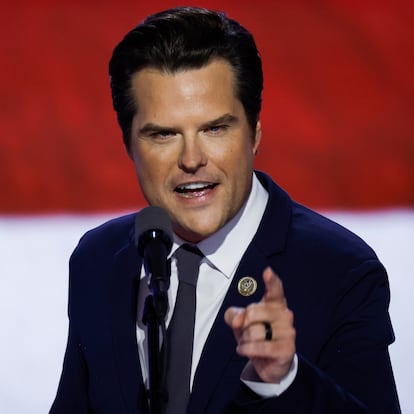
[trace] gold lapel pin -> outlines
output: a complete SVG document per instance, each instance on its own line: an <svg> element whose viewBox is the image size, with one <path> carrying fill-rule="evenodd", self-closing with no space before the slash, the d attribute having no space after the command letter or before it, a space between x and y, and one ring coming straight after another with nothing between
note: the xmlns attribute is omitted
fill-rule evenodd
<svg viewBox="0 0 414 414"><path fill-rule="evenodd" d="M241 278L238 283L238 292L243 296L251 296L256 291L257 287L257 283L255 279L249 276L248 276Z"/></svg>

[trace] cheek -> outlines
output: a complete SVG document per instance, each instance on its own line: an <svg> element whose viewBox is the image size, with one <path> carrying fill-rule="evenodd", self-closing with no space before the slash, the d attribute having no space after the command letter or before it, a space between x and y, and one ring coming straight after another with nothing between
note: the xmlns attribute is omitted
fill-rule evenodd
<svg viewBox="0 0 414 414"><path fill-rule="evenodd" d="M252 144L248 143L230 147L225 155L222 154L223 164L230 174L237 176L243 176L250 173L253 167L254 156Z"/></svg>
<svg viewBox="0 0 414 414"><path fill-rule="evenodd" d="M135 168L138 174L144 176L153 175L157 170L156 166L162 166L163 164L159 158L159 154L155 151L153 151L145 145L137 145L134 150L133 155L133 159L135 166Z"/></svg>
<svg viewBox="0 0 414 414"><path fill-rule="evenodd" d="M220 163L224 166L237 165L237 170L245 168L246 164L250 164L253 157L254 150L251 141L247 142L245 138L238 136L220 145L216 143L209 148L210 158Z"/></svg>
<svg viewBox="0 0 414 414"><path fill-rule="evenodd" d="M146 192L146 187L149 187L150 183L155 181L157 169L153 167L159 164L150 158L147 153L140 151L136 149L133 154L133 160L137 177L141 187L144 192Z"/></svg>
<svg viewBox="0 0 414 414"><path fill-rule="evenodd" d="M166 151L156 150L153 148L142 148L142 146L134 150L133 160L137 177L143 192L147 197L158 197L168 186L168 181L172 174L174 162L171 156L166 156Z"/></svg>

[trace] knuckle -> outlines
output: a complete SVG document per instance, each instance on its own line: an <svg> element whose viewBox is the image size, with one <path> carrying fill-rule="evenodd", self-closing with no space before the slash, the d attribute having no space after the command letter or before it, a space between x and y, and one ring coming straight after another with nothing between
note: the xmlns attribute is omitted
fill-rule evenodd
<svg viewBox="0 0 414 414"><path fill-rule="evenodd" d="M245 312L245 325L249 325L255 320L257 312L257 305L256 303L252 303L248 305L247 306Z"/></svg>
<svg viewBox="0 0 414 414"><path fill-rule="evenodd" d="M252 334L251 329L247 328L245 329L244 329L242 333L241 340L242 343L246 343L251 342L252 338Z"/></svg>

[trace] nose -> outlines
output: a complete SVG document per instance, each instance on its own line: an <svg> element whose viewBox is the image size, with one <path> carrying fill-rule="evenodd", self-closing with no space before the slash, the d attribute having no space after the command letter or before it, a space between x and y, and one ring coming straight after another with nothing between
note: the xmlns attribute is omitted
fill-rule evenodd
<svg viewBox="0 0 414 414"><path fill-rule="evenodd" d="M178 160L178 164L179 168L186 172L194 172L207 164L207 157L197 136L192 136L190 137L184 136L182 140L182 147L180 155Z"/></svg>

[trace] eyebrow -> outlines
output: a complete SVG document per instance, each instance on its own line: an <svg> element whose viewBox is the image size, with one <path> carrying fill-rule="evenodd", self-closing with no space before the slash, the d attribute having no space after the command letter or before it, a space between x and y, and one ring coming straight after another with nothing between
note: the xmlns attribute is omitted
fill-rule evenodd
<svg viewBox="0 0 414 414"><path fill-rule="evenodd" d="M208 127L215 126L222 124L233 124L237 122L239 120L236 116L229 114L225 114L213 120L207 122L201 126L201 130Z"/></svg>
<svg viewBox="0 0 414 414"><path fill-rule="evenodd" d="M235 116L227 113L215 119L208 121L201 125L200 129L204 129L210 127L216 126L222 124L233 124L238 122L238 118ZM166 131L177 132L177 128L173 127L163 126L151 122L146 124L141 128L139 129L138 133L141 135L149 134L150 133Z"/></svg>
<svg viewBox="0 0 414 414"><path fill-rule="evenodd" d="M159 132L166 131L175 131L175 129L170 127L167 127L152 123L148 123L138 130L138 134L141 135L146 135L146 134Z"/></svg>

